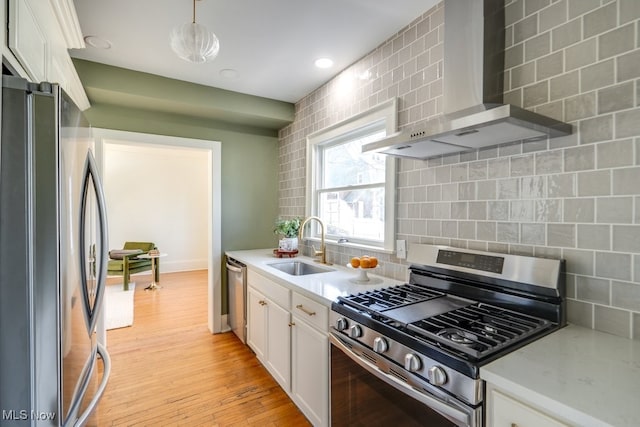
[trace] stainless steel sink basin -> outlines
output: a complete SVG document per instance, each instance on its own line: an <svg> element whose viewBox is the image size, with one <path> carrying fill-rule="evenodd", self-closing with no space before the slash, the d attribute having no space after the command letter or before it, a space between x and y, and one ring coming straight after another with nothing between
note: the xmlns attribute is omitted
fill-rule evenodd
<svg viewBox="0 0 640 427"><path fill-rule="evenodd" d="M288 262L281 262L268 264L268 265L285 273L290 275L297 276L315 274L327 272L334 271L333 269L318 266L298 261L290 261Z"/></svg>

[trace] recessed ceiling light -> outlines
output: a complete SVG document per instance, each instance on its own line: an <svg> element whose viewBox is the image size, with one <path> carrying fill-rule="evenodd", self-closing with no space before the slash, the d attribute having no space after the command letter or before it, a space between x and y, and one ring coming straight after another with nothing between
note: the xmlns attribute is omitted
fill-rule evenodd
<svg viewBox="0 0 640 427"><path fill-rule="evenodd" d="M230 80L234 80L238 78L239 77L239 73L237 70L233 69L223 69L219 71L220 76Z"/></svg>
<svg viewBox="0 0 640 427"><path fill-rule="evenodd" d="M328 68L332 66L333 65L333 61L331 59L327 58L319 58L321 59L317 59L315 62L316 67L321 68Z"/></svg>
<svg viewBox="0 0 640 427"><path fill-rule="evenodd" d="M110 49L112 46L111 42L98 36L95 36L91 35L84 37L84 39L85 43L90 46L95 48L102 49Z"/></svg>

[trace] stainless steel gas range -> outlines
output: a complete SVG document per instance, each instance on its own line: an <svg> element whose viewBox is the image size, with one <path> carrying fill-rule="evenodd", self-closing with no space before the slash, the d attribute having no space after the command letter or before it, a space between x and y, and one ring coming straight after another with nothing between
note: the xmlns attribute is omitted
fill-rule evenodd
<svg viewBox="0 0 640 427"><path fill-rule="evenodd" d="M484 383L478 375L481 366L566 325L565 303L564 261L493 253L439 246L413 245L409 251L410 281L399 286L373 290L342 297L331 305L331 421L333 426L384 425L411 426L484 426Z"/></svg>

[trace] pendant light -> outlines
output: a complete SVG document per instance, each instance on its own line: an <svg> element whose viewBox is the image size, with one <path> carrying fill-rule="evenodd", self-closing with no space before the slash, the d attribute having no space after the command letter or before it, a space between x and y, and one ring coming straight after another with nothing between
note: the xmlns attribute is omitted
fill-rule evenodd
<svg viewBox="0 0 640 427"><path fill-rule="evenodd" d="M206 27L196 23L195 12L195 4L196 0L193 0L193 21L190 23L186 23L178 26L173 29L170 34L170 44L173 51L182 59L189 62L198 63L204 63L212 60L217 56L220 46L219 41L215 34Z"/></svg>

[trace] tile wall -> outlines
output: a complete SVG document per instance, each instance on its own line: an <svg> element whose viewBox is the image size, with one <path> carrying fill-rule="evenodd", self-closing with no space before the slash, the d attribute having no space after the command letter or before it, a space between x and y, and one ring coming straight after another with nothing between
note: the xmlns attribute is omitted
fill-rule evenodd
<svg viewBox="0 0 640 427"><path fill-rule="evenodd" d="M425 161L399 159L397 198L397 238L413 242L447 245L500 252L567 259L569 322L630 338L640 339L640 0L506 0L505 101L574 124L574 135L533 143L517 143ZM442 86L439 76L442 67L443 7L442 3L422 15L369 54L296 104L295 122L280 131L279 203L282 216L304 216L306 136L396 96L399 100L399 127L437 115L441 110ZM391 254L379 254L384 275L406 281L406 265ZM362 251L332 244L328 256L335 262L344 263Z"/></svg>

